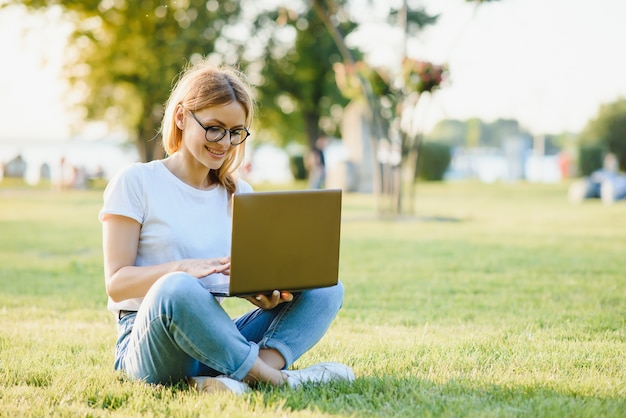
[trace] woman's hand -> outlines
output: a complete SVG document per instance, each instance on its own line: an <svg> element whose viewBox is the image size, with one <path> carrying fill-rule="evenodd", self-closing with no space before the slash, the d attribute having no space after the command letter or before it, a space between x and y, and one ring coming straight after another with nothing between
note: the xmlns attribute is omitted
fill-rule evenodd
<svg viewBox="0 0 626 418"><path fill-rule="evenodd" d="M256 306L264 310L270 310L276 307L281 303L290 302L293 300L293 294L290 292L274 290L271 294L267 295L263 294L259 294L255 296L250 296L246 297L247 300Z"/></svg>
<svg viewBox="0 0 626 418"><path fill-rule="evenodd" d="M218 273L229 275L230 271L230 257L224 257L220 258L200 259L190 259L182 260L181 264L182 271L184 271L195 277L200 278L213 274Z"/></svg>

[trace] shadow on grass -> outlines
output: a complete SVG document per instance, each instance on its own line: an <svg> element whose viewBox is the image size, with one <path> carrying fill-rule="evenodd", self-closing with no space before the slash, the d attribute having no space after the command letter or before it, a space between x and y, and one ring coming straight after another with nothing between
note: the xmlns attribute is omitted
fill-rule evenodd
<svg viewBox="0 0 626 418"><path fill-rule="evenodd" d="M283 408L295 411L304 410L347 416L421 417L426 416L493 416L520 417L537 416L550 417L577 416L575 417L621 416L626 408L626 400L622 398L603 398L585 395L572 391L561 393L551 388L536 386L508 386L485 384L463 380L453 380L442 384L410 377L401 378L385 377L360 378L351 383L333 383L323 386L306 385L296 390L284 389L266 390L264 394L266 406L271 407L277 403L282 403Z"/></svg>

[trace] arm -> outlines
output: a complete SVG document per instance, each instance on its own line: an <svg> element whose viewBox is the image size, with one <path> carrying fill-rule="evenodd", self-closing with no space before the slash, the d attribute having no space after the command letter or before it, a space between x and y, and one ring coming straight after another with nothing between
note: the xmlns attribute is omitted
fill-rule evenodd
<svg viewBox="0 0 626 418"><path fill-rule="evenodd" d="M191 259L175 261L152 266L134 266L137 255L141 225L133 219L124 216L114 215L105 215L102 220L103 228L103 245L105 278L107 295L115 302L127 299L145 296L152 284L165 274L177 271L184 271L196 277L201 277L218 272L227 274L230 266L230 259L226 257L218 259Z"/></svg>

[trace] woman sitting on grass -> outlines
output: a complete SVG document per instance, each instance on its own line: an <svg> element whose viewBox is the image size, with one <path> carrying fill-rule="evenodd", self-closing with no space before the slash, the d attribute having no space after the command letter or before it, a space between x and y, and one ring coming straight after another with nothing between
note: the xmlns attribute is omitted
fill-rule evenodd
<svg viewBox="0 0 626 418"><path fill-rule="evenodd" d="M301 356L322 338L342 305L344 289L342 285L293 293L276 290L271 294L246 298L257 307L239 318L231 319L215 296L206 290L199 279L209 275L229 275L231 227L229 206L233 192L251 192L251 186L234 175L243 158L244 147L240 146L250 134L248 128L253 118L253 104L249 91L240 74L231 69L213 67L204 61L186 70L176 85L167 103L162 125L162 142L168 157L162 160L134 164L123 170L111 180L104 193L104 204L99 216L103 226L104 267L109 308L119 319L115 367L133 377L150 383L175 384L184 379L201 391L222 390L242 393L259 382L296 387L305 382L319 383L334 380L352 380L355 376L347 366L336 363L323 363L301 370L286 370Z"/></svg>

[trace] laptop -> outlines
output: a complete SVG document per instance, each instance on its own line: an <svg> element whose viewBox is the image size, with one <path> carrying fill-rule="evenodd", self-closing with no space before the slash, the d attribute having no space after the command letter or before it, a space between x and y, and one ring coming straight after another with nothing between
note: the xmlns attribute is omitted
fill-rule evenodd
<svg viewBox="0 0 626 418"><path fill-rule="evenodd" d="M340 189L237 193L233 195L231 258L230 274L228 283L204 284L210 292L217 296L246 296L258 294L268 294L275 290L295 292L308 289L332 286L338 283L341 212L341 200L342 194Z"/></svg>

